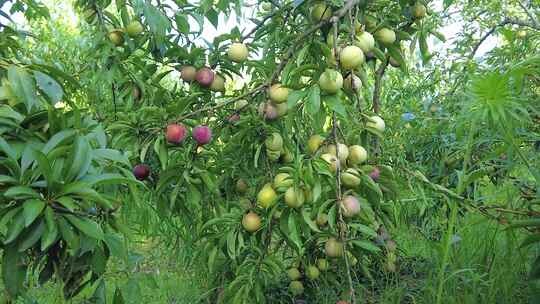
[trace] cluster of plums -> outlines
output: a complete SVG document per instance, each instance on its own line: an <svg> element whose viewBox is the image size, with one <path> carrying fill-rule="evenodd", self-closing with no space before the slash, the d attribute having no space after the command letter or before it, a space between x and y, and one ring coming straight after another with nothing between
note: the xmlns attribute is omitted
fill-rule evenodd
<svg viewBox="0 0 540 304"><path fill-rule="evenodd" d="M123 45L125 41L124 36L123 34L126 33L129 37L134 38L141 34L143 32L144 28L142 24L139 21L135 20L131 22L124 28L115 29L109 32L108 35L109 40L116 46L119 47Z"/></svg>
<svg viewBox="0 0 540 304"><path fill-rule="evenodd" d="M165 137L168 143L174 145L179 145L186 139L188 132L187 126L181 124L172 123L166 126ZM203 125L199 125L192 129L192 138L196 141L199 146L205 145L211 142L212 138L212 130L207 126ZM146 179L150 176L151 171L149 166L145 164L137 164L133 169L133 173L136 179L141 181Z"/></svg>

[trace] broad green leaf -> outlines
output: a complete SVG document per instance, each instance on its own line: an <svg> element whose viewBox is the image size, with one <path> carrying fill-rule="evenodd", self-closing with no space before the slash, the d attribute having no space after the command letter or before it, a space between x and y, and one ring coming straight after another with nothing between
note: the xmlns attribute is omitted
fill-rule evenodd
<svg viewBox="0 0 540 304"><path fill-rule="evenodd" d="M356 240L352 240L351 243L356 246L360 248L364 249L373 253L377 253L381 251L381 249L371 242L370 241Z"/></svg>
<svg viewBox="0 0 540 304"><path fill-rule="evenodd" d="M308 92L306 110L307 108L308 113L313 114L317 113L320 109L320 89L318 85L315 85L311 87Z"/></svg>
<svg viewBox="0 0 540 304"><path fill-rule="evenodd" d="M99 224L94 221L87 218L79 217L73 215L65 214L63 216L75 227L81 231L88 236L95 239L100 240L104 240L104 234Z"/></svg>
<svg viewBox="0 0 540 304"><path fill-rule="evenodd" d="M24 282L26 275L26 264L24 261L26 255L19 252L18 253L17 246L14 244L3 247L2 266L2 274L3 282L8 294L13 298L22 293L24 289Z"/></svg>
<svg viewBox="0 0 540 304"><path fill-rule="evenodd" d="M80 244L78 235L75 232L73 227L62 217L58 217L57 222L59 231L61 235L62 239L64 239L66 242L69 248L75 250L79 249Z"/></svg>
<svg viewBox="0 0 540 304"><path fill-rule="evenodd" d="M122 259L126 259L127 257L127 252L124 245L124 241L122 237L119 235L115 233L107 232L105 236L104 240L107 245L108 248L112 254L113 255L117 257Z"/></svg>
<svg viewBox="0 0 540 304"><path fill-rule="evenodd" d="M46 144L42 149L42 152L47 155L48 153L59 145L60 145L71 139L72 137L76 135L76 131L72 130L64 130L57 133L49 139L49 140Z"/></svg>
<svg viewBox="0 0 540 304"><path fill-rule="evenodd" d="M8 228L6 238L4 242L4 244L8 244L16 240L24 228L24 217L23 212L18 212L17 214L10 223L10 224Z"/></svg>
<svg viewBox="0 0 540 304"><path fill-rule="evenodd" d="M346 110L341 101L339 95L329 95L324 97L324 101L325 103L331 110L344 117L347 115Z"/></svg>
<svg viewBox="0 0 540 304"><path fill-rule="evenodd" d="M91 148L86 138L79 136L75 140L71 153L72 156L69 169L65 178L66 181L72 181L78 179L86 174L91 163L92 159Z"/></svg>
<svg viewBox="0 0 540 304"><path fill-rule="evenodd" d="M31 198L39 199L40 195L35 191L31 188L26 186L16 186L8 188L3 194L6 198L19 199L33 199Z"/></svg>
<svg viewBox="0 0 540 304"><path fill-rule="evenodd" d="M18 250L19 252L23 252L32 247L39 241L45 231L46 227L45 221L41 220L39 222L31 226L27 231L18 246Z"/></svg>
<svg viewBox="0 0 540 304"><path fill-rule="evenodd" d="M34 108L38 107L38 98L36 94L36 89L34 80L32 76L24 69L13 65L8 68L8 78L10 82L12 90L15 95L19 101L24 103L28 112L32 112Z"/></svg>
<svg viewBox="0 0 540 304"><path fill-rule="evenodd" d="M10 106L6 105L0 105L0 117L9 119L15 121L16 123L20 123L24 120L24 116L22 115L18 112L14 110Z"/></svg>
<svg viewBox="0 0 540 304"><path fill-rule="evenodd" d="M38 71L34 71L34 76L40 89L52 100L53 104L55 104L61 100L63 96L63 90L56 80L48 75Z"/></svg>
<svg viewBox="0 0 540 304"><path fill-rule="evenodd" d="M3 151L7 156L16 161L18 158L16 151L1 137L0 138L0 151Z"/></svg>
<svg viewBox="0 0 540 304"><path fill-rule="evenodd" d="M41 240L41 250L44 251L56 241L58 234L58 227L56 221L56 220L53 209L51 207L47 207L45 210L45 217L46 227L45 231Z"/></svg>
<svg viewBox="0 0 540 304"><path fill-rule="evenodd" d="M45 207L45 205L46 205L44 201L35 199L31 199L24 202L23 207L23 211L25 222L25 227L29 227L34 221L41 213Z"/></svg>

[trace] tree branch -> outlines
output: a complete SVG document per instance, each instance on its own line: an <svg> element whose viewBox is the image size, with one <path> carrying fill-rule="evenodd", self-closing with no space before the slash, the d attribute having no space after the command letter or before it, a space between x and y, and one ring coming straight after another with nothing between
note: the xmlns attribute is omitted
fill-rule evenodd
<svg viewBox="0 0 540 304"><path fill-rule="evenodd" d="M526 13L531 21L536 27L540 27L540 26L537 19L527 6L522 3L522 1L518 1L518 2L520 6Z"/></svg>
<svg viewBox="0 0 540 304"><path fill-rule="evenodd" d="M389 62L388 58L385 62L382 62L376 72L376 73L373 96L372 108L375 113L379 113L380 107L380 99L382 80L383 77Z"/></svg>

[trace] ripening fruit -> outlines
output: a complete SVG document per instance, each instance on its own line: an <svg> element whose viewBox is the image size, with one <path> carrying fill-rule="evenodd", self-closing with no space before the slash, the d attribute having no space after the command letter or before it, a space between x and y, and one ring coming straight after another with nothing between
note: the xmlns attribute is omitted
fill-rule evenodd
<svg viewBox="0 0 540 304"><path fill-rule="evenodd" d="M242 225L246 231L250 232L254 232L261 228L261 219L256 213L250 212L243 216L242 223Z"/></svg>
<svg viewBox="0 0 540 304"><path fill-rule="evenodd" d="M299 280L301 277L301 275L300 271L296 268L290 268L287 272L287 274L290 280L293 281Z"/></svg>
<svg viewBox="0 0 540 304"><path fill-rule="evenodd" d="M338 71L331 69L326 69L321 75L319 79L319 85L321 89L325 92L330 94L334 94L336 93L342 88L343 84L343 79L342 75Z"/></svg>
<svg viewBox="0 0 540 304"><path fill-rule="evenodd" d="M240 179L237 180L235 187L237 192L240 193L246 193L249 187L245 180L240 178Z"/></svg>
<svg viewBox="0 0 540 304"><path fill-rule="evenodd" d="M178 145L179 144L185 139L187 135L187 131L186 127L182 124L169 124L166 129L166 139L169 143Z"/></svg>
<svg viewBox="0 0 540 304"><path fill-rule="evenodd" d="M289 89L284 87L280 84L274 84L268 89L268 93L269 97L274 103L278 104L286 102L288 97L289 91Z"/></svg>
<svg viewBox="0 0 540 304"><path fill-rule="evenodd" d="M320 2L315 4L312 8L311 13L311 17L313 21L318 22L325 20L329 20L332 15L332 9L324 3Z"/></svg>
<svg viewBox="0 0 540 304"><path fill-rule="evenodd" d="M135 20L128 24L125 30L129 37L135 37L142 33L144 29L142 24L138 21Z"/></svg>
<svg viewBox="0 0 540 304"><path fill-rule="evenodd" d="M343 215L344 216L348 218L354 217L360 213L360 204L357 198L353 196L349 195L343 198L340 203L342 203L340 205L342 209Z"/></svg>
<svg viewBox="0 0 540 304"><path fill-rule="evenodd" d="M367 153L366 149L361 146L357 145L352 145L354 146L349 147L349 152L348 163L351 165L355 165L360 164L366 161L368 156Z"/></svg>
<svg viewBox="0 0 540 304"><path fill-rule="evenodd" d="M384 120L380 117L375 115L370 117L369 120L366 125L367 127L372 128L379 131L379 132L383 132L385 129L385 124Z"/></svg>
<svg viewBox="0 0 540 304"><path fill-rule="evenodd" d="M273 184L276 189L284 187L290 187L293 183L294 182L293 179L291 179L289 174L287 173L280 173L276 175L274 179L274 184Z"/></svg>
<svg viewBox="0 0 540 304"><path fill-rule="evenodd" d="M342 242L339 241L334 238L329 238L331 239L328 239L325 245L325 252L328 257L333 258L339 257L343 255L343 246Z"/></svg>
<svg viewBox="0 0 540 304"><path fill-rule="evenodd" d="M319 135L315 134L317 135L312 135L309 139L307 145L308 152L311 154L314 154L319 148L324 141L326 139L320 135Z"/></svg>
<svg viewBox="0 0 540 304"><path fill-rule="evenodd" d="M302 206L304 204L305 200L304 192L300 189L298 189L294 187L289 187L285 193L284 198L285 202L289 207L294 208L298 208Z"/></svg>
<svg viewBox="0 0 540 304"><path fill-rule="evenodd" d="M292 294L296 296L300 295L304 292L304 288L303 284L299 281L292 281L289 286L289 290Z"/></svg>
<svg viewBox="0 0 540 304"><path fill-rule="evenodd" d="M356 68L366 61L363 53L361 49L357 46L351 45L353 46L348 46L342 49L340 53L340 64L343 69L351 70Z"/></svg>
<svg viewBox="0 0 540 304"><path fill-rule="evenodd" d="M380 170L376 167L374 167L372 171L369 175L374 181L377 181L379 179L380 175Z"/></svg>
<svg viewBox="0 0 540 304"><path fill-rule="evenodd" d="M393 44L396 40L396 35L394 31L387 28L382 28L375 33L375 38L384 45L389 45Z"/></svg>
<svg viewBox="0 0 540 304"><path fill-rule="evenodd" d="M356 40L355 45L359 47L361 47L360 48L364 54L364 55L373 50L375 46L375 40L373 36L369 32L365 31L362 32L356 36Z"/></svg>
<svg viewBox="0 0 540 304"><path fill-rule="evenodd" d="M263 187L259 192L257 196L257 200L260 206L264 208L269 208L274 205L275 202L277 198L277 195L275 191L272 187L270 183L266 183Z"/></svg>
<svg viewBox="0 0 540 304"><path fill-rule="evenodd" d="M319 277L320 273L319 269L315 266L311 265L309 266L308 266L305 272L306 273L306 277L311 280L315 280Z"/></svg>
<svg viewBox="0 0 540 304"><path fill-rule="evenodd" d="M192 66L182 66L180 71L181 75L181 78L186 82L191 82L196 79L197 72L196 68Z"/></svg>
<svg viewBox="0 0 540 304"><path fill-rule="evenodd" d="M124 43L124 38L121 30L113 30L108 33L108 37L111 42L116 46L122 46Z"/></svg>
<svg viewBox="0 0 540 304"><path fill-rule="evenodd" d="M142 96L142 92L138 85L134 84L133 83L132 90L132 96L134 100L138 101L140 100Z"/></svg>
<svg viewBox="0 0 540 304"><path fill-rule="evenodd" d="M316 219L316 222L319 227L325 227L328 221L328 216L325 214L319 214Z"/></svg>
<svg viewBox="0 0 540 304"><path fill-rule="evenodd" d="M204 67L199 70L196 73L195 79L201 86L205 87L209 87L212 83L214 79L215 75L213 71L210 68Z"/></svg>
<svg viewBox="0 0 540 304"><path fill-rule="evenodd" d="M142 164L137 164L133 169L133 175L134 175L136 179L141 181L144 180L149 177L150 173L150 168L148 165Z"/></svg>
<svg viewBox="0 0 540 304"><path fill-rule="evenodd" d="M277 119L279 116L277 109L273 103L271 102L264 102L259 104L258 113L266 120L271 121Z"/></svg>
<svg viewBox="0 0 540 304"><path fill-rule="evenodd" d="M352 168L349 168L341 174L341 181L343 185L350 188L354 188L360 185L361 182L358 171Z"/></svg>
<svg viewBox="0 0 540 304"><path fill-rule="evenodd" d="M198 144L199 145L203 145L207 144L211 141L212 137L212 133L211 129L207 126L206 126L200 125L202 126L196 126L192 131L192 136Z"/></svg>
<svg viewBox="0 0 540 304"><path fill-rule="evenodd" d="M421 19L425 17L426 15L427 10L425 6L421 3L420 2L416 2L414 6L411 8L411 12L414 18L417 19Z"/></svg>
<svg viewBox="0 0 540 304"><path fill-rule="evenodd" d="M353 73L349 73L345 79L344 80L344 84L343 86L345 90L356 92L359 92L362 86L362 84L361 80L358 76Z"/></svg>
<svg viewBox="0 0 540 304"><path fill-rule="evenodd" d="M246 45L242 43L233 43L229 48L227 53L230 60L235 62L240 63L246 60L248 56L248 49Z"/></svg>
<svg viewBox="0 0 540 304"><path fill-rule="evenodd" d="M225 81L223 77L219 75L215 74L214 78L210 85L210 90L216 92L221 92L225 91Z"/></svg>
<svg viewBox="0 0 540 304"><path fill-rule="evenodd" d="M320 271L325 271L329 269L329 264L327 260L323 258L319 258L321 259L317 259L317 266Z"/></svg>
<svg viewBox="0 0 540 304"><path fill-rule="evenodd" d="M247 101L243 99L236 101L234 105L235 110L240 110L247 106L248 105L248 101Z"/></svg>

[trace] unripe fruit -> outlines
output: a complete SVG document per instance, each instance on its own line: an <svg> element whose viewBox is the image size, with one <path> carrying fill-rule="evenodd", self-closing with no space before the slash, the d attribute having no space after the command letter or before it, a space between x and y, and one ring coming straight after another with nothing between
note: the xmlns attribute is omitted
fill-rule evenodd
<svg viewBox="0 0 540 304"><path fill-rule="evenodd" d="M288 149L284 148L282 151L281 156L282 161L285 163L290 163L294 161L294 157L293 155Z"/></svg>
<svg viewBox="0 0 540 304"><path fill-rule="evenodd" d="M174 144L179 144L184 141L187 135L187 130L185 126L181 124L169 124L166 129L166 139L169 143Z"/></svg>
<svg viewBox="0 0 540 304"><path fill-rule="evenodd" d="M315 266L311 265L312 266L308 266L305 273L306 273L306 277L311 280L315 280L319 277L320 273L319 269Z"/></svg>
<svg viewBox="0 0 540 304"><path fill-rule="evenodd" d="M375 33L375 37L378 41L384 45L389 45L393 44L396 40L396 35L394 31L387 28L382 28Z"/></svg>
<svg viewBox="0 0 540 304"><path fill-rule="evenodd" d="M350 188L354 188L360 185L361 181L359 177L358 178L359 172L354 169L350 168L341 174L341 181L343 185Z"/></svg>
<svg viewBox="0 0 540 304"><path fill-rule="evenodd" d="M234 106L235 108L235 110L239 110L242 109L248 105L248 101L247 101L243 99L241 100L236 101Z"/></svg>
<svg viewBox="0 0 540 304"><path fill-rule="evenodd" d="M236 186L236 191L239 193L246 193L249 187L245 180L240 178L241 179L238 179L235 186Z"/></svg>
<svg viewBox="0 0 540 304"><path fill-rule="evenodd" d="M336 93L342 88L343 84L343 79L342 75L338 71L331 69L326 69L326 71L322 73L319 79L319 85L321 89L325 92L330 94L334 94Z"/></svg>
<svg viewBox="0 0 540 304"><path fill-rule="evenodd" d="M325 214L319 214L316 219L316 222L319 227L325 227L328 221L328 216Z"/></svg>
<svg viewBox="0 0 540 304"><path fill-rule="evenodd" d="M342 242L339 241L334 238L329 238L331 239L328 239L325 245L325 252L328 257L333 258L339 257L343 255L343 246Z"/></svg>
<svg viewBox="0 0 540 304"><path fill-rule="evenodd" d="M254 232L260 229L261 225L261 219L256 213L250 212L243 216L242 223L242 225L246 231L250 232Z"/></svg>
<svg viewBox="0 0 540 304"><path fill-rule="evenodd" d="M524 39L526 38L528 34L527 31L523 30L521 30L517 32L517 37L520 39Z"/></svg>
<svg viewBox="0 0 540 304"><path fill-rule="evenodd" d="M186 82L191 82L196 79L197 72L196 68L192 66L182 66L180 71L181 75L181 78Z"/></svg>
<svg viewBox="0 0 540 304"><path fill-rule="evenodd" d="M349 261L350 265L353 266L357 265L358 261L358 260L352 253L348 251L347 254Z"/></svg>
<svg viewBox="0 0 540 304"><path fill-rule="evenodd" d="M359 92L362 86L362 83L360 78L353 73L350 73L344 80L344 89L349 90L347 91Z"/></svg>
<svg viewBox="0 0 540 304"><path fill-rule="evenodd" d="M357 145L352 145L354 146L349 147L349 151L348 162L351 165L355 165L360 164L366 161L368 156L367 153L366 149L361 146Z"/></svg>
<svg viewBox="0 0 540 304"><path fill-rule="evenodd" d="M213 71L210 68L204 67L199 70L196 73L195 79L201 86L205 87L209 87L212 83L214 79L215 75Z"/></svg>
<svg viewBox="0 0 540 304"><path fill-rule="evenodd" d="M246 60L248 56L248 49L246 45L242 43L233 43L229 48L227 53L230 60L238 63L242 62Z"/></svg>
<svg viewBox="0 0 540 304"><path fill-rule="evenodd" d="M283 147L283 140L282 136L279 133L275 132L274 132L265 140L265 144L266 148L275 151L281 151Z"/></svg>
<svg viewBox="0 0 540 304"><path fill-rule="evenodd" d="M349 151L348 148L345 144L339 143L338 142L339 154L340 163L345 164L347 159L349 155ZM328 145L326 149L327 153L329 153L335 156L337 156L338 152L335 145L333 143L332 145Z"/></svg>
<svg viewBox="0 0 540 304"><path fill-rule="evenodd" d="M357 45L361 49L364 54L365 55L373 50L375 46L375 40L373 36L368 32L364 31L357 35L355 45Z"/></svg>
<svg viewBox="0 0 540 304"><path fill-rule="evenodd" d="M268 94L270 99L277 104L286 102L288 97L289 91L289 89L281 86L281 84L273 84L268 90Z"/></svg>
<svg viewBox="0 0 540 304"><path fill-rule="evenodd" d="M279 116L278 112L275 106L270 102L266 102L259 104L258 110L260 115L266 120L271 121L277 119Z"/></svg>
<svg viewBox="0 0 540 304"><path fill-rule="evenodd" d="M350 218L355 216L359 214L360 212L360 204L357 198L353 196L348 195L343 198L340 203L340 206L342 209L343 216Z"/></svg>
<svg viewBox="0 0 540 304"><path fill-rule="evenodd" d="M321 259L317 259L317 266L320 271L324 271L328 270L329 266L328 261L326 259L322 258Z"/></svg>
<svg viewBox="0 0 540 304"><path fill-rule="evenodd" d="M207 144L211 141L212 137L212 133L211 129L207 126L201 126L196 126L192 131L192 136L198 144L199 145L203 145Z"/></svg>
<svg viewBox="0 0 540 304"><path fill-rule="evenodd" d="M351 70L356 68L366 61L363 53L361 49L357 46L352 45L354 46L348 46L342 49L340 53L340 64L343 69Z"/></svg>
<svg viewBox="0 0 540 304"><path fill-rule="evenodd" d="M323 137L319 135L312 135L309 139L307 145L308 152L311 154L313 154L318 150L320 146L324 141L324 137Z"/></svg>
<svg viewBox="0 0 540 304"><path fill-rule="evenodd" d="M296 296L300 295L304 292L304 288L303 284L299 281L292 281L289 286L289 290L292 294Z"/></svg>
<svg viewBox="0 0 540 304"><path fill-rule="evenodd" d="M129 37L135 37L143 32L144 29L142 24L138 21L133 21L127 25L126 29L126 33L127 33Z"/></svg>
<svg viewBox="0 0 540 304"><path fill-rule="evenodd" d="M300 271L296 268L290 268L287 272L287 274L290 280L293 281L299 280L301 277L301 275Z"/></svg>
<svg viewBox="0 0 540 304"><path fill-rule="evenodd" d="M385 124L384 120L380 117L375 115L370 117L369 120L366 125L367 127L372 128L379 131L379 132L383 132L385 129Z"/></svg>
<svg viewBox="0 0 540 304"><path fill-rule="evenodd" d="M380 175L380 170L376 167L374 167L372 171L369 175L374 181L377 181L379 179Z"/></svg>
<svg viewBox="0 0 540 304"><path fill-rule="evenodd" d="M268 2L263 2L262 5L262 10L267 11L273 10L272 9L272 4Z"/></svg>
<svg viewBox="0 0 540 304"><path fill-rule="evenodd" d="M426 7L422 4L418 2L411 8L411 12L414 18L417 19L421 19L425 17L427 12L427 11Z"/></svg>
<svg viewBox="0 0 540 304"><path fill-rule="evenodd" d="M288 111L288 107L287 103L279 103L281 104L276 104L274 105L276 109L279 118L285 115Z"/></svg>
<svg viewBox="0 0 540 304"><path fill-rule="evenodd" d="M138 101L140 100L142 96L141 90L135 83L132 87L132 96L134 100Z"/></svg>
<svg viewBox="0 0 540 304"><path fill-rule="evenodd" d="M397 247L397 245L395 241L391 239L386 242L386 247L389 252L393 252L396 251Z"/></svg>
<svg viewBox="0 0 540 304"><path fill-rule="evenodd" d="M312 8L311 13L311 17L313 21L318 22L325 20L329 20L332 15L332 9L324 3L320 2L315 4Z"/></svg>
<svg viewBox="0 0 540 304"><path fill-rule="evenodd" d="M280 173L276 175L274 179L274 188L279 189L277 188L289 187L294 183L293 179L291 179L289 174L287 173Z"/></svg>
<svg viewBox="0 0 540 304"><path fill-rule="evenodd" d="M214 91L215 92L221 92L225 91L225 81L223 77L219 75L215 75L213 80L210 85L210 90Z"/></svg>
<svg viewBox="0 0 540 304"><path fill-rule="evenodd" d="M269 208L274 205L275 202L277 198L277 194L276 193L272 187L270 183L263 185L263 187L259 192L257 196L257 200L260 206L264 208Z"/></svg>
<svg viewBox="0 0 540 304"><path fill-rule="evenodd" d="M370 15L366 15L365 18L365 24L366 30L372 32L377 26L377 19L374 17Z"/></svg>
<svg viewBox="0 0 540 304"><path fill-rule="evenodd" d="M121 30L113 30L108 33L108 37L111 42L116 46L122 46L124 43L124 38Z"/></svg>
<svg viewBox="0 0 540 304"><path fill-rule="evenodd" d="M327 162L329 164L331 172L334 172L334 174L337 170L338 165L338 161L336 157L334 155L327 153L321 155L321 158Z"/></svg>
<svg viewBox="0 0 540 304"><path fill-rule="evenodd" d="M303 191L299 189L295 189L295 187L289 187L285 193L284 199L286 204L290 207L293 208L297 208L301 207L304 203L305 199Z"/></svg>
<svg viewBox="0 0 540 304"><path fill-rule="evenodd" d="M246 210L251 208L252 206L251 201L246 198L241 198L238 202L238 203L241 208L246 209Z"/></svg>
<svg viewBox="0 0 540 304"><path fill-rule="evenodd" d="M136 179L141 181L144 180L149 177L150 173L150 167L144 164L138 164L140 165L136 165L133 169L133 175L134 175Z"/></svg>

